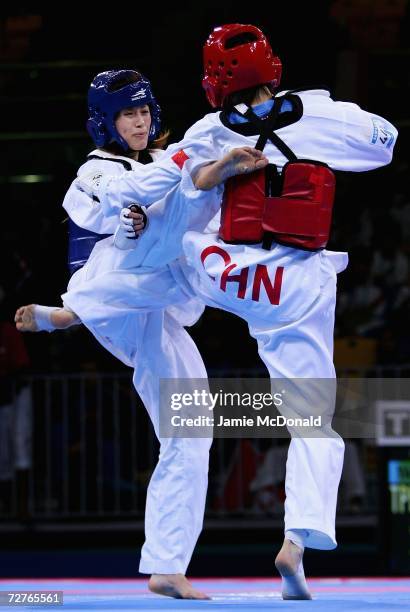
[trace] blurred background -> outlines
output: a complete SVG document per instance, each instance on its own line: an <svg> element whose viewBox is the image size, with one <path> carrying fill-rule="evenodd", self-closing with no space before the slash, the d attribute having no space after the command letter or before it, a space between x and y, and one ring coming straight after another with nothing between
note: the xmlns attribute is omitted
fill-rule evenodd
<svg viewBox="0 0 410 612"><path fill-rule="evenodd" d="M251 23L262 28L284 65L282 88L327 86L335 99L352 101L394 123L400 130L393 163L387 168L358 175L339 173L331 248L350 252L350 266L339 278L335 354L339 376L406 379L410 372L410 210L409 151L410 137L409 3L405 0L336 0L310 3L270 3L254 9L238 9L236 2L178 3L160 11L155 4L111 6L91 14L75 9L38 10L20 2L18 9L0 8L1 230L0 313L0 576L135 576L138 569L138 549L142 542L145 490L158 451L148 419L132 387L130 372L100 347L87 331L78 326L63 333L18 335L11 324L16 307L27 303L58 304L67 283L67 224L61 204L67 188L93 145L85 130L87 89L95 73L112 68L133 67L148 75L163 111L163 126L171 129L171 142L179 140L187 128L209 110L201 86L202 46L213 27L230 22ZM205 527L190 568L192 575L270 575L282 535L286 441L256 440L217 440L212 449L210 483ZM305 566L309 575L407 574L410 569L410 454L406 446L377 447L374 440L348 440L337 518L339 549L330 553L307 552ZM267 377L245 323L221 311L209 309L191 331L212 377Z"/></svg>

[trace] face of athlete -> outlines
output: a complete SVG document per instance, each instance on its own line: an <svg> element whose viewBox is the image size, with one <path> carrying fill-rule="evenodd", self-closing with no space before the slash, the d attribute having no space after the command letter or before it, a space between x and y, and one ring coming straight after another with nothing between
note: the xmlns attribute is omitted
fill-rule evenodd
<svg viewBox="0 0 410 612"><path fill-rule="evenodd" d="M126 141L130 149L134 151L140 151L146 148L151 125L151 119L150 110L148 105L140 106L127 108L120 111L115 121L116 128L121 137Z"/></svg>

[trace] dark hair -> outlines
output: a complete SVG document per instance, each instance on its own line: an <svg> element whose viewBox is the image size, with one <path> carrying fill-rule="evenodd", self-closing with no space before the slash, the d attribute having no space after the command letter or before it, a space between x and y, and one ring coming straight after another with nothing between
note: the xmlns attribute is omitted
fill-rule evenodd
<svg viewBox="0 0 410 612"><path fill-rule="evenodd" d="M267 88L271 92L271 87L269 83L258 85L229 94L223 101L223 109L229 109L239 104L243 103L250 107L254 100L258 95L262 89Z"/></svg>
<svg viewBox="0 0 410 612"><path fill-rule="evenodd" d="M116 79L113 79L106 89L110 92L113 92L118 90L131 83L140 81L142 79L142 75L138 72L134 71L127 76L121 75Z"/></svg>

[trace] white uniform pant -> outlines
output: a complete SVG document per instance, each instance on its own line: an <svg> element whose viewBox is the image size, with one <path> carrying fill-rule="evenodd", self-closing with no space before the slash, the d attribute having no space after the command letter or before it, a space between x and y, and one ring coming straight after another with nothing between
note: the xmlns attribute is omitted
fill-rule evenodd
<svg viewBox="0 0 410 612"><path fill-rule="evenodd" d="M335 520L338 488L343 466L344 442L335 431L328 427L323 433L323 437L297 437L293 435L289 446L286 469L285 531L299 529L307 530L303 537L306 548L331 549L336 546L335 531ZM258 341L258 353L268 369L271 378L290 378L331 379L335 377L333 361L333 342L335 291L336 287L334 271L327 268L332 265L330 261L322 260L323 282L320 295L305 315L290 324L271 328L264 328L249 325L251 335ZM333 384L324 387L323 391L329 393L327 410L333 414L334 406ZM298 414L294 416L306 417L308 414ZM325 381L318 381L320 387Z"/></svg>
<svg viewBox="0 0 410 612"><path fill-rule="evenodd" d="M313 548L330 549L336 547L335 530L335 518L338 488L343 464L344 444L339 435L333 431L330 424L335 405L335 372L333 364L333 338L336 289L336 273L347 266L347 255L328 252L314 254L278 246L270 252L255 246L225 244L216 237L205 237L190 231L183 240L189 266L184 271L195 291L207 304L233 312L247 321L251 335L257 340L259 354L268 369L273 385L276 379L306 379L299 388L310 394L310 387L314 398L320 398L328 424L313 437L303 437L303 432L291 431L292 439L289 447L286 470L285 530L304 529L305 546ZM272 305L261 286L256 295L254 278L261 265L266 266L272 280L278 265L284 268L282 290L278 306ZM305 406L310 402L296 402L291 404L291 415L287 409L285 416L307 417ZM311 405L312 413L316 414L315 407Z"/></svg>
<svg viewBox="0 0 410 612"><path fill-rule="evenodd" d="M145 524L145 542L141 553L140 573L155 574L185 573L203 524L208 476L209 453L212 438L159 438L160 399L159 394L159 378L208 378L201 356L189 335L171 316L165 314L163 323L159 320L158 313L149 313L139 353L140 358L135 361L134 384L149 413L160 444L159 459L150 481L147 493Z"/></svg>
<svg viewBox="0 0 410 612"><path fill-rule="evenodd" d="M207 379L207 374L198 350L183 326L193 324L203 312L203 304L196 300L181 273L178 279L178 266L173 265L174 260L182 254L182 237L187 229L194 228L203 231L214 216L219 213L220 195L219 187L207 192L194 189L189 172L183 171L181 183L161 200L148 209L148 228L139 239L137 248L127 251L121 251L113 247L113 238L108 238L97 243L86 265L73 276L63 302L77 314L80 319L110 352L134 369L134 384L146 407L158 437L160 413L159 378L184 378ZM185 573L203 522L210 447L213 439L177 439L160 439L161 446L159 460L148 488L145 526L146 541L143 547L140 571L146 573Z"/></svg>
<svg viewBox="0 0 410 612"><path fill-rule="evenodd" d="M183 325L194 323L204 308L197 300L191 300L177 286L170 270L139 276L132 272L120 274L113 272L103 277L85 278L87 267L73 279L67 292L63 297L64 303L74 311L102 345L126 364L134 368L133 382L148 412L160 443L160 455L147 491L145 523L145 542L142 549L140 568L141 573L185 573L198 537L202 528L207 488L209 455L212 439L184 438L159 439L160 403L159 382L161 378L207 378L206 370L199 352ZM169 301L177 304L166 309L158 296L164 300L163 287L170 292Z"/></svg>

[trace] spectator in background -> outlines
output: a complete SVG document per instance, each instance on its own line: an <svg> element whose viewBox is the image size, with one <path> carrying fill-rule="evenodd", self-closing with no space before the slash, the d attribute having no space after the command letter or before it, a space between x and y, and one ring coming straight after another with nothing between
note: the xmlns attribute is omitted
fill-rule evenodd
<svg viewBox="0 0 410 612"><path fill-rule="evenodd" d="M337 308L337 313L340 317L338 330L338 334L349 336L357 335L368 336L377 334L384 323L384 317L386 306L385 297L381 288L376 284L371 275L372 255L367 248L356 248L353 253L352 263L343 281Z"/></svg>
<svg viewBox="0 0 410 612"><path fill-rule="evenodd" d="M409 274L409 264L408 259L401 247L401 236L394 233L388 233L379 238L378 243L378 247L374 253L371 271L372 278L387 288L392 288L397 286L406 282Z"/></svg>

